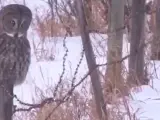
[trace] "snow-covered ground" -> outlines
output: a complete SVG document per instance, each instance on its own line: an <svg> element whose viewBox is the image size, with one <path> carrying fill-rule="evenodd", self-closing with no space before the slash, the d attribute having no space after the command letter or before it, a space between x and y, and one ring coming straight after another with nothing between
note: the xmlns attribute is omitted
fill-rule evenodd
<svg viewBox="0 0 160 120"><path fill-rule="evenodd" d="M43 90L47 89L48 86L54 86L59 79L63 69L62 65L63 61L63 57L65 53L65 50L63 46L63 39L65 38L53 38L53 40L50 40L47 45L47 42L45 48L49 50L49 52L54 45L55 49L55 56L56 56L55 60L51 61L45 61L45 60L37 62L36 58L32 50L32 61L29 72L26 79L25 83L15 88L15 93L21 100L29 103L33 103L32 99L35 95L35 90L36 86ZM150 67L150 69L149 69L151 73L155 74L155 67L157 71L157 75L151 75L154 76L153 81L151 84L154 88L150 86L144 86L142 87L142 91L137 92L137 93L133 92L133 100L130 101L130 104L132 107L135 112L138 108L139 110L137 114L139 119L142 120L159 120L159 116L160 104L160 80L158 79L160 76L158 70L159 72L160 62L158 61L154 61L155 66ZM68 78L67 80L72 78L77 64L79 62L82 50L82 46L81 39L78 35L78 37L67 37L66 40L66 45L68 49L68 53L66 62L65 66L66 68L65 77L69 77ZM81 80L79 79L84 76L87 71L87 67L85 62L85 57L84 57L77 76L77 80ZM128 48L128 44L127 44L124 39L124 46L123 50L125 51L123 56L127 55ZM96 59L98 63L106 63L105 58L100 57ZM38 38L34 39L31 37L30 41L32 46L32 40L36 42L38 45L39 41ZM58 41L56 45L53 41L56 39L58 39ZM94 37L91 37L93 41L94 41ZM106 45L106 42L102 44ZM100 37L97 38L100 40ZM104 35L103 38L105 37ZM99 50L100 52L100 47Z"/></svg>

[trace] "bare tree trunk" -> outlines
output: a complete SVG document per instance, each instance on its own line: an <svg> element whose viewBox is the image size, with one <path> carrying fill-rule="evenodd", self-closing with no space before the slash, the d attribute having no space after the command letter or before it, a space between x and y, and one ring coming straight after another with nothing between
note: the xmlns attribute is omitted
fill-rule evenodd
<svg viewBox="0 0 160 120"><path fill-rule="evenodd" d="M93 26L94 28L93 24L94 26L92 18L92 1L90 0L84 0L84 10L86 18L88 28L92 29Z"/></svg>
<svg viewBox="0 0 160 120"><path fill-rule="evenodd" d="M0 120L12 120L13 110L13 96L12 98L13 94L13 85L5 82L3 84L1 81L0 90Z"/></svg>
<svg viewBox="0 0 160 120"><path fill-rule="evenodd" d="M26 0L23 0L23 5L27 6L26 5Z"/></svg>
<svg viewBox="0 0 160 120"><path fill-rule="evenodd" d="M97 69L94 68L96 67L96 62L95 60L93 51L91 43L89 36L89 32L86 27L87 26L86 17L85 19L84 9L83 5L82 0L78 0L76 1L77 3L77 9L80 29L81 35L83 46L85 50L85 54L86 58L89 71L93 71L91 70L95 69L91 74L90 75L93 88L94 95L96 104L97 112L99 116L99 119L102 120L108 120L107 117L107 113L106 108L103 97L102 88L101 86L99 74Z"/></svg>
<svg viewBox="0 0 160 120"><path fill-rule="evenodd" d="M135 53L133 56L132 54L129 60L129 76L128 80L129 84L133 87L134 86L141 85L145 84L144 73L144 46L143 48L144 42L144 28L145 10L145 0L133 0L132 3L132 10L131 17L132 15L131 24L131 32L130 49L130 54Z"/></svg>
<svg viewBox="0 0 160 120"><path fill-rule="evenodd" d="M130 42L131 32L130 33L131 29L131 21L130 16L131 18L131 12L132 0L125 0L125 4L124 13L124 18L125 16L124 20L125 19L124 23L126 27L125 26L126 30L125 32L127 36L127 41Z"/></svg>
<svg viewBox="0 0 160 120"><path fill-rule="evenodd" d="M159 5L160 7L160 1L158 0L154 0L154 4L153 8L154 6L156 11L155 14L153 12L152 19L153 21L152 26L152 30L154 35L152 36L154 36L153 41L151 47L151 59L154 60L160 60L160 10Z"/></svg>
<svg viewBox="0 0 160 120"><path fill-rule="evenodd" d="M53 27L54 13L54 1L52 0L48 0L48 4L50 8L51 16L51 24L50 28L51 26L50 31L51 33L50 34L52 38L54 34L53 31Z"/></svg>
<svg viewBox="0 0 160 120"><path fill-rule="evenodd" d="M109 4L109 11L108 15L109 19L108 44L107 62L110 62L118 60L122 58L122 49L123 35L124 17L124 0L111 0L111 2ZM114 92L118 92L115 90L120 90L122 88L123 84L123 80L121 74L121 70L122 68L121 63L118 63L114 64L107 66L106 75L106 82L107 92L111 93Z"/></svg>

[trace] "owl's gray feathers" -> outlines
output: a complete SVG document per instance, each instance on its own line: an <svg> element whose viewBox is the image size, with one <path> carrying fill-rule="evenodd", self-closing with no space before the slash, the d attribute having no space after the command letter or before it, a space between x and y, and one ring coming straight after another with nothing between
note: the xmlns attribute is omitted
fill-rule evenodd
<svg viewBox="0 0 160 120"><path fill-rule="evenodd" d="M22 83L25 79L26 75L27 74L30 62L30 47L29 42L25 37L17 38L13 38L10 36L5 35L7 34L3 34L1 35L0 36L0 81L3 80L3 81L7 80L11 80L8 82L10 82L15 85Z"/></svg>
<svg viewBox="0 0 160 120"><path fill-rule="evenodd" d="M31 56L30 55L30 47L29 42L26 35L32 19L32 14L30 10L30 9L25 6L16 4L12 4L2 8L2 10L0 10L0 120L12 120L12 116L13 98L13 89L14 85L21 84L25 79L29 68Z"/></svg>
<svg viewBox="0 0 160 120"><path fill-rule="evenodd" d="M18 34L25 35L27 30L28 30L30 24L32 19L32 14L31 10L27 7L22 5L14 4L10 4L12 5L8 5L2 8L2 10L0 12L0 33L6 33L11 36L13 36L18 33ZM16 22L15 26L13 26L12 21Z"/></svg>
<svg viewBox="0 0 160 120"><path fill-rule="evenodd" d="M25 78L25 74L27 73L30 62L30 47L28 39L26 38L26 34L29 27L32 19L32 15L31 11L28 7L21 5L16 4L12 4L4 7L0 11L0 69L0 82L2 77L2 79L12 79L13 84L23 83L21 82L23 82ZM12 24L13 21L15 21L15 24ZM18 34L17 36L15 35ZM18 35L20 34L21 36Z"/></svg>

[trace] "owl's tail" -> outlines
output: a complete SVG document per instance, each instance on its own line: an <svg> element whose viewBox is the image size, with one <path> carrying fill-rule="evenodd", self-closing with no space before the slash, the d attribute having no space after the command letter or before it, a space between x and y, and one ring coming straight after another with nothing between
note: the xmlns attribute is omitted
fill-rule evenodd
<svg viewBox="0 0 160 120"><path fill-rule="evenodd" d="M5 83L3 84L1 84L0 87L0 120L12 120L12 116L13 112L12 113L13 109L12 111L13 105L13 96L12 98L13 94L13 85Z"/></svg>

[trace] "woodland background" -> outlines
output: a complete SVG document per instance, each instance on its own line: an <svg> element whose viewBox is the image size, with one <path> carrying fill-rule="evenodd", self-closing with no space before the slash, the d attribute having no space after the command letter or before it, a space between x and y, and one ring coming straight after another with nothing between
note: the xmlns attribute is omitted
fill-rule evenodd
<svg viewBox="0 0 160 120"><path fill-rule="evenodd" d="M141 0L58 0L36 0L31 2L30 0L15 0L13 1L8 0L0 2L1 7L8 4L17 3L28 6L32 4L33 20L28 35L32 48L33 64L41 64L44 68L39 67L40 74L33 70L29 70L39 79L40 75L43 80L37 83L32 81L31 84L35 86L29 93L21 93L26 96L34 91L35 94L31 97L31 102L27 102L27 100L14 96L15 100L15 108L14 119L19 120L101 120L156 120L152 118L140 117L140 107L132 109L131 101L135 100L133 96L136 94L143 92L144 87L148 87L157 92L159 76L160 46L160 1L156 0L151 1ZM61 72L60 73L57 80L55 76L49 79L48 73L53 75L56 70ZM76 65L72 66L73 62L69 60L74 58L77 60ZM48 71L42 72L46 66ZM72 45L78 44L80 48ZM60 48L63 49L59 51L55 48ZM156 98L153 99L159 100L158 94ZM74 51L80 51L80 53L74 53ZM59 58L58 54L63 54ZM37 86L40 84L41 82L41 87ZM156 87L152 86L156 83ZM57 66L58 63L62 66ZM148 96L151 94L148 91Z"/></svg>

